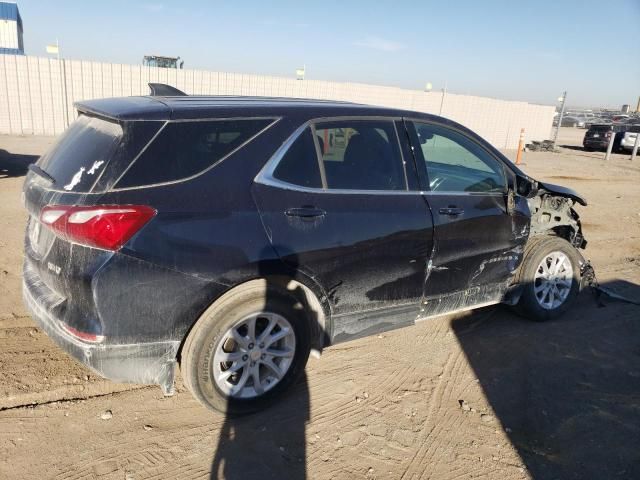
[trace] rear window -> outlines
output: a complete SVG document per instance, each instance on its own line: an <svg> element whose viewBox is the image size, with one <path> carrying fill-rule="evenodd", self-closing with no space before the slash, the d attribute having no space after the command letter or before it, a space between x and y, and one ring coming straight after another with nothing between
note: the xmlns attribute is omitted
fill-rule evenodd
<svg viewBox="0 0 640 480"><path fill-rule="evenodd" d="M54 188L74 192L88 192L107 165L117 152L122 140L123 132L122 126L117 123L94 117L82 115L72 123L51 150L41 157L37 164L54 179Z"/></svg>
<svg viewBox="0 0 640 480"><path fill-rule="evenodd" d="M135 187L182 180L200 173L209 168L235 150L273 122L273 119L258 119L244 120L229 120L169 122L153 141L135 161L116 185L117 188Z"/></svg>
<svg viewBox="0 0 640 480"><path fill-rule="evenodd" d="M607 132L613 129L611 125L594 125L589 128L589 131L594 132Z"/></svg>

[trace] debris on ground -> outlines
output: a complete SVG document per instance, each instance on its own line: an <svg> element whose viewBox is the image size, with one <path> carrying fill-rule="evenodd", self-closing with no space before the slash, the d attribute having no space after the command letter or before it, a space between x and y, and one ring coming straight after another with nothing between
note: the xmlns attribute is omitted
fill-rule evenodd
<svg viewBox="0 0 640 480"><path fill-rule="evenodd" d="M113 416L112 411L110 410L105 410L100 416L101 419L104 420L110 420Z"/></svg>
<svg viewBox="0 0 640 480"><path fill-rule="evenodd" d="M555 152L560 151L554 147L554 142L551 140L546 140L542 141L533 141L530 143L525 145L525 152L534 151L542 151Z"/></svg>

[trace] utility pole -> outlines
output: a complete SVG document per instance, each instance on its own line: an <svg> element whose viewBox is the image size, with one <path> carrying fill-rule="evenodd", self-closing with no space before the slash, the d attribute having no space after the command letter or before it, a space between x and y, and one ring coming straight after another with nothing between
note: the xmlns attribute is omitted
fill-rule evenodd
<svg viewBox="0 0 640 480"><path fill-rule="evenodd" d="M554 150L556 149L556 145L557 139L562 122L563 116L564 116L565 106L567 93L565 90L562 95L558 100L562 102L561 104L561 108L559 116L557 125L554 132L552 145Z"/></svg>
<svg viewBox="0 0 640 480"><path fill-rule="evenodd" d="M443 107L446 94L447 90L447 82L445 82L445 85L443 89L442 90L441 102L440 105L439 116L442 116Z"/></svg>
<svg viewBox="0 0 640 480"><path fill-rule="evenodd" d="M61 58L60 47L59 42L57 37L55 45L46 45L46 52L50 54L55 54L56 56L57 64L60 71L61 81L61 96L63 107L65 128L69 126L69 113L68 108L66 68L65 62L63 58Z"/></svg>

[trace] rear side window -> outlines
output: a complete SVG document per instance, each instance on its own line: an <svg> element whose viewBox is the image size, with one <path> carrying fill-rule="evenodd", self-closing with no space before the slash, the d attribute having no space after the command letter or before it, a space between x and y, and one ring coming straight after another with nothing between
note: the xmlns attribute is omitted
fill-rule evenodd
<svg viewBox="0 0 640 480"><path fill-rule="evenodd" d="M368 190L406 190L406 183L401 155L395 132L394 124L390 121L380 120L346 120L316 124L316 133L318 137L328 189Z"/></svg>
<svg viewBox="0 0 640 480"><path fill-rule="evenodd" d="M235 150L274 121L270 119L262 119L244 120L229 120L169 122L117 183L116 188L135 187L182 180L202 172L216 163Z"/></svg>
<svg viewBox="0 0 640 480"><path fill-rule="evenodd" d="M322 186L318 160L312 135L310 128L307 128L294 142L289 148L278 164L273 174L273 178L292 184L310 188L321 188Z"/></svg>
<svg viewBox="0 0 640 480"><path fill-rule="evenodd" d="M54 178L54 189L85 193L90 191L93 185L107 165L117 153L123 139L123 130L120 124L99 118L82 115L72 123L52 149L42 156L37 165Z"/></svg>

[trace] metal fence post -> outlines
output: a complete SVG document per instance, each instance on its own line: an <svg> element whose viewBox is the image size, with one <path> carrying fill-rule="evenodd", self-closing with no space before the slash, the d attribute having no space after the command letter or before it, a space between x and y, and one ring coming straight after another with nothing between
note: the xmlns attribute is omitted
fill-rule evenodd
<svg viewBox="0 0 640 480"><path fill-rule="evenodd" d="M558 119L558 122L553 135L553 149L555 152L556 148L556 145L559 132L562 125L562 121L564 116L565 106L566 101L567 91L564 91L562 95L562 99L561 108Z"/></svg>
<svg viewBox="0 0 640 480"><path fill-rule="evenodd" d="M64 121L65 123L64 130L68 127L70 123L69 118L68 97L67 86L67 82L66 67L65 60L58 58L59 67L61 65L62 88L63 108Z"/></svg>
<svg viewBox="0 0 640 480"><path fill-rule="evenodd" d="M604 160L609 161L616 135L616 131L611 131L612 134L609 142Z"/></svg>
<svg viewBox="0 0 640 480"><path fill-rule="evenodd" d="M630 159L631 161L635 160L638 150L640 143L640 131L638 131L636 135L636 139L635 140L634 145Z"/></svg>
<svg viewBox="0 0 640 480"><path fill-rule="evenodd" d="M445 99L446 93L446 84L445 86L442 90L441 103L440 102L439 116L442 116L443 107Z"/></svg>

